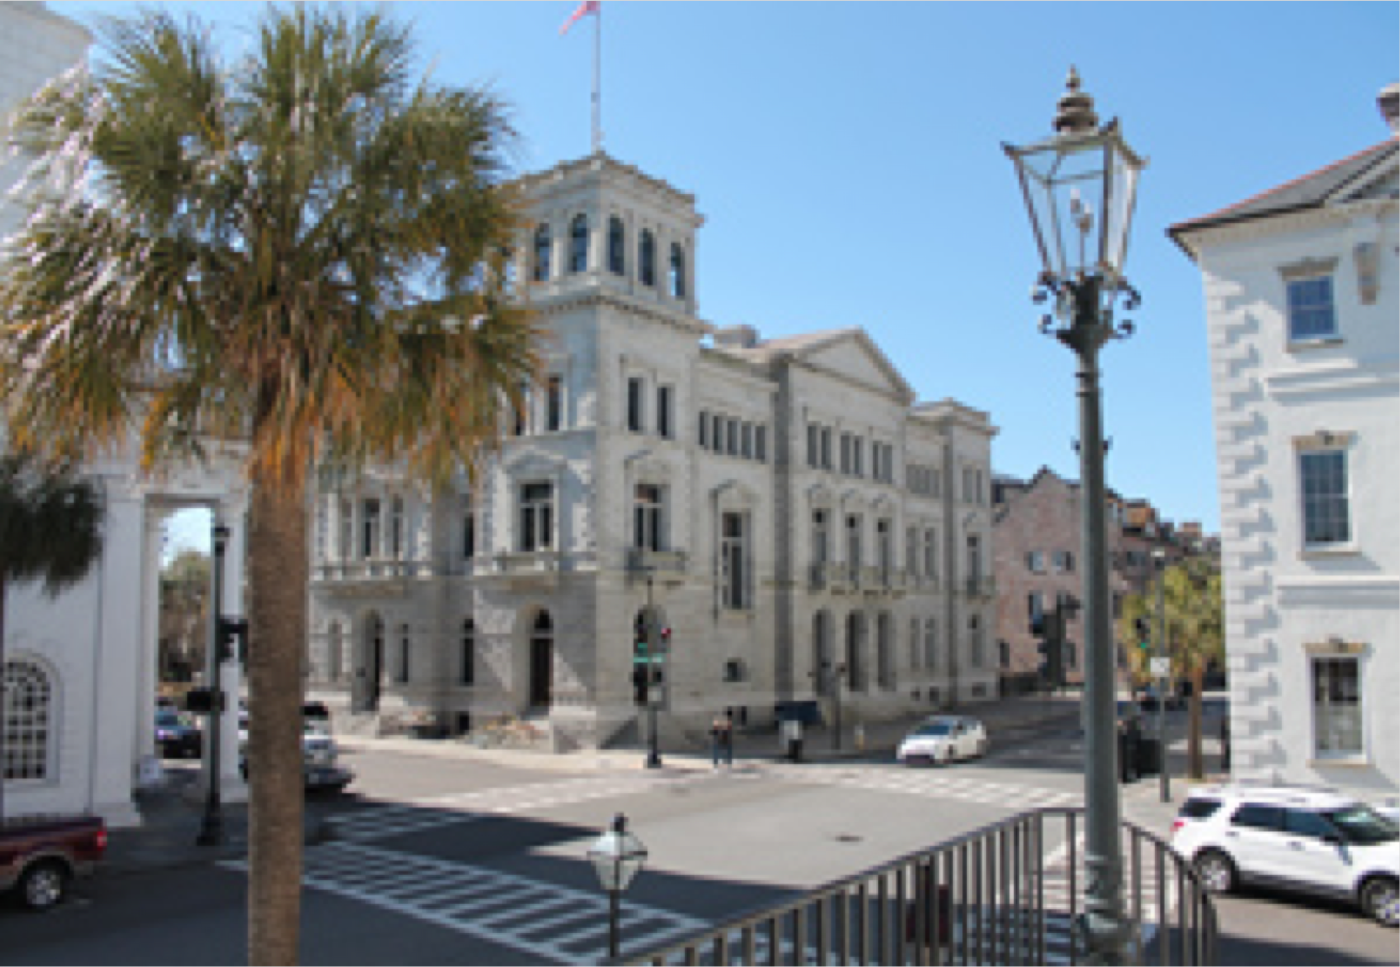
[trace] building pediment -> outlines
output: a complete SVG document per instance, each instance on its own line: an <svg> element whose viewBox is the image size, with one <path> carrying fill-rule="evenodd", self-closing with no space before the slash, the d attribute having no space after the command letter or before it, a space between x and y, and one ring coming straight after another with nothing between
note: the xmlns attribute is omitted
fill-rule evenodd
<svg viewBox="0 0 1400 967"><path fill-rule="evenodd" d="M794 353L794 357L810 367L903 399L908 403L913 401L915 395L909 385L882 352L862 329L851 329L832 334L830 338L818 341Z"/></svg>

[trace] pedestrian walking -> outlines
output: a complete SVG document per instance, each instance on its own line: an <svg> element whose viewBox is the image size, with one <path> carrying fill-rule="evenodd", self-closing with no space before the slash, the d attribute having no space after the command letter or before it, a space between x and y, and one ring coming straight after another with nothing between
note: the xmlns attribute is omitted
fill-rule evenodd
<svg viewBox="0 0 1400 967"><path fill-rule="evenodd" d="M719 766L722 758L727 766L732 766L733 758L733 725L731 711L726 709L724 713L715 717L712 723L711 738L712 763L715 768Z"/></svg>

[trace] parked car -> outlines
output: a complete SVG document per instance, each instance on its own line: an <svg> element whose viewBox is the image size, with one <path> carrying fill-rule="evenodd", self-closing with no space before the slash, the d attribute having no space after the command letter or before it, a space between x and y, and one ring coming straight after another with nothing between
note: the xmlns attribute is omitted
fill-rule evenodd
<svg viewBox="0 0 1400 967"><path fill-rule="evenodd" d="M1400 880L1400 844L1395 823L1353 797L1331 790L1297 787L1234 784L1199 788L1190 793L1172 827L1172 847L1191 863L1208 891L1226 892L1246 883L1266 884L1294 891L1337 897L1356 903L1365 913L1386 926L1395 927L1400 920L1397 884Z"/></svg>
<svg viewBox="0 0 1400 967"><path fill-rule="evenodd" d="M1158 708L1160 689L1155 685L1149 685L1143 691L1138 703L1142 710L1155 712ZM1169 711L1185 708L1185 701L1181 696L1170 690L1165 691L1165 709Z"/></svg>
<svg viewBox="0 0 1400 967"><path fill-rule="evenodd" d="M308 791L328 790L340 792L354 779L354 772L339 764L339 750L330 733L328 722L317 718L304 718L302 744L305 786ZM239 745L240 771L246 782L249 772L247 753L247 718L244 712L240 718Z"/></svg>
<svg viewBox="0 0 1400 967"><path fill-rule="evenodd" d="M948 763L958 759L978 757L985 753L990 743L984 725L977 719L964 716L932 716L915 727L901 742L896 753L897 760L909 765Z"/></svg>
<svg viewBox="0 0 1400 967"><path fill-rule="evenodd" d="M191 757L198 758L202 752L202 732L187 716L169 708L158 708L155 712L155 729L156 743L162 757L171 758Z"/></svg>
<svg viewBox="0 0 1400 967"><path fill-rule="evenodd" d="M32 910L44 910L64 901L73 878L91 875L104 854L107 844L107 833L104 822L99 816L24 818L0 822L0 893L14 892L22 903Z"/></svg>

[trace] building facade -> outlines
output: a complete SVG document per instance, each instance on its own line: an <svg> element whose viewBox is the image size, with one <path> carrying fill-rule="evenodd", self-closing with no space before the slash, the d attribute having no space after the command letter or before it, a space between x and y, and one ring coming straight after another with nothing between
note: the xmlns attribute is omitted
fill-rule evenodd
<svg viewBox="0 0 1400 967"><path fill-rule="evenodd" d="M328 487L317 498L307 671L309 691L349 717L349 726L386 730L421 724L459 733L505 719L530 721L554 748L596 747L636 733L632 677L635 632L649 608L665 631L662 685L653 691L663 730L694 730L724 707L750 722L771 720L776 703L795 700L841 701L850 721L994 696L989 417L953 401L918 403L911 388L864 331L853 328L764 341L748 326L715 327L698 316L695 251L702 220L693 197L601 153L521 180L536 220L518 248L517 285L550 332L546 367L494 462L474 486L430 496L385 467Z"/></svg>
<svg viewBox="0 0 1400 967"><path fill-rule="evenodd" d="M1026 692L1040 684L1040 637L1031 630L1037 621L1063 604L1078 601L1084 580L1080 569L1082 494L1078 485L1043 467L1029 482L998 474L994 484L994 533L999 665L1002 693ZM1149 593L1157 573L1155 552L1161 550L1164 567L1176 564L1189 555L1209 553L1212 545L1195 522L1178 528L1160 519L1157 511L1146 499L1125 500L1110 491L1104 516L1113 617L1119 617L1124 595ZM1067 685L1084 683L1083 618L1072 610L1066 627L1062 674ZM1127 664L1123 649L1134 643L1119 641L1118 668L1126 674Z"/></svg>
<svg viewBox="0 0 1400 967"><path fill-rule="evenodd" d="M1395 85L1381 97L1392 135L1381 143L1222 211L1175 225L1170 233L1202 270L1216 424L1234 765L1238 775L1273 780L1337 785L1373 793L1395 794L1400 774L1400 511L1394 484L1400 473L1399 371L1400 274L1397 270L1397 198L1400 194L1400 147L1395 134Z"/></svg>

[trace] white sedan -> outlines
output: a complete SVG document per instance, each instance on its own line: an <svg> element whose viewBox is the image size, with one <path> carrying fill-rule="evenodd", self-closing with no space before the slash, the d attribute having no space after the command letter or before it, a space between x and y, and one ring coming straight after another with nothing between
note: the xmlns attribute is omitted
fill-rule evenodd
<svg viewBox="0 0 1400 967"><path fill-rule="evenodd" d="M934 716L923 721L902 740L896 754L898 760L906 764L945 764L959 759L979 757L986 753L989 743L985 728L979 720L964 716Z"/></svg>

